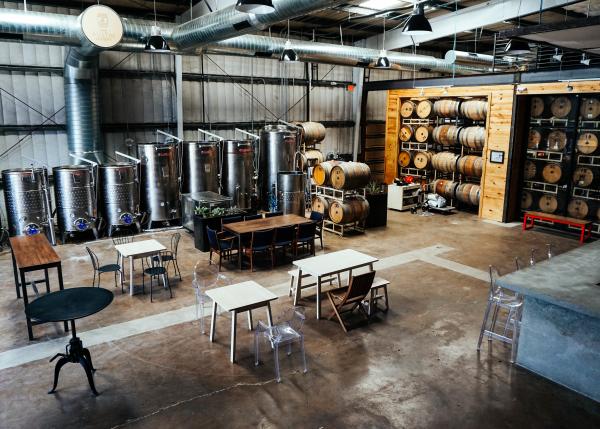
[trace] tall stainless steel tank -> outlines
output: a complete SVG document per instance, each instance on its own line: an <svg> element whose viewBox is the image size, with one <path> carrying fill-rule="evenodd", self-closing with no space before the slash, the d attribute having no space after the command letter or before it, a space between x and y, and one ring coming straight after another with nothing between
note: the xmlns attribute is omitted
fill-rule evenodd
<svg viewBox="0 0 600 429"><path fill-rule="evenodd" d="M277 187L278 191L278 209L285 214L295 214L301 216L305 216L305 195L306 177L303 172L287 171L283 171L278 173L278 183Z"/></svg>
<svg viewBox="0 0 600 429"><path fill-rule="evenodd" d="M252 208L252 202L255 194L254 173L254 148L251 140L242 141L238 140L226 140L221 142L223 146L222 185L222 194L233 198L233 205L239 208L244 209Z"/></svg>
<svg viewBox="0 0 600 429"><path fill-rule="evenodd" d="M66 234L79 232L92 231L97 236L96 224L97 220L97 214L95 181L93 167L89 165L68 165L53 168L55 203L56 204L58 225L64 243Z"/></svg>
<svg viewBox="0 0 600 429"><path fill-rule="evenodd" d="M52 223L50 218L51 208L47 170L43 168L31 168L27 169L10 169L1 171L4 185L4 195L7 214L9 233L12 236L37 234L47 228L52 230Z"/></svg>
<svg viewBox="0 0 600 429"><path fill-rule="evenodd" d="M99 205L101 214L108 227L108 235L111 236L114 228L123 226L127 227L135 224L139 227L138 221L140 212L139 185L137 165L130 163L114 163L99 166Z"/></svg>
<svg viewBox="0 0 600 429"><path fill-rule="evenodd" d="M183 194L209 191L219 193L219 181L218 177L219 171L219 143L212 141L199 141L197 142L182 142L182 148L183 152L182 157L182 192Z"/></svg>
<svg viewBox="0 0 600 429"><path fill-rule="evenodd" d="M141 206L143 211L147 213L149 226L154 222L166 222L181 219L181 211L179 189L179 174L178 147L172 144L154 143L143 143L137 145L138 157L141 161L140 177L141 183Z"/></svg>
<svg viewBox="0 0 600 429"><path fill-rule="evenodd" d="M297 135L298 131L285 125L269 125L262 129L260 134L259 157L259 175L258 183L260 206L265 210L269 210L269 194L274 186L277 187L277 179L279 171L291 171L294 167L294 158L297 148Z"/></svg>

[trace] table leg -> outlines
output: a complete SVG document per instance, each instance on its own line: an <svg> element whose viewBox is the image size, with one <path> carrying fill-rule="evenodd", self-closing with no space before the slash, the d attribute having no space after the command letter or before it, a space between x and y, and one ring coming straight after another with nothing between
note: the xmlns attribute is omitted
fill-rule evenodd
<svg viewBox="0 0 600 429"><path fill-rule="evenodd" d="M122 285L123 285L124 279L124 274L125 276L124 269L125 269L124 264L124 259L122 254L119 254L119 264L121 268L120 278L121 284Z"/></svg>
<svg viewBox="0 0 600 429"><path fill-rule="evenodd" d="M241 234L239 234L238 237L238 259L239 269L241 272L242 268L242 247L241 238Z"/></svg>
<svg viewBox="0 0 600 429"><path fill-rule="evenodd" d="M270 302L267 302L267 314L269 326L273 326L273 322L272 313Z"/></svg>
<svg viewBox="0 0 600 429"><path fill-rule="evenodd" d="M28 303L29 305L28 298L26 287L25 272L22 270L20 270L20 275L21 279L20 280L22 291L24 307L26 315L26 320L29 339L31 342L34 338L33 335L31 319L27 313Z"/></svg>
<svg viewBox="0 0 600 429"><path fill-rule="evenodd" d="M252 311L253 310L248 310L248 327L251 332L253 329Z"/></svg>
<svg viewBox="0 0 600 429"><path fill-rule="evenodd" d="M298 276L296 289L294 299L294 306L296 306L301 297L302 276L302 271L300 268L298 271Z"/></svg>
<svg viewBox="0 0 600 429"><path fill-rule="evenodd" d="M316 316L317 320L321 318L321 280L322 280L321 276L318 276L317 281L317 295L316 299L317 303L316 302L317 310L317 314Z"/></svg>
<svg viewBox="0 0 600 429"><path fill-rule="evenodd" d="M160 265L158 266L163 266L163 262L161 252L158 253L159 263ZM163 285L164 289L167 289L166 275L165 275L163 276L162 277L163 281ZM166 270L166 267L165 268Z"/></svg>
<svg viewBox="0 0 600 429"><path fill-rule="evenodd" d="M230 362L235 363L236 341L236 333L237 315L237 311L235 310L231 312L231 335Z"/></svg>
<svg viewBox="0 0 600 429"><path fill-rule="evenodd" d="M59 290L64 290L64 286L62 270L62 265L60 261L56 267L59 285ZM69 328L68 323L66 320L64 323L64 328L65 332L69 332Z"/></svg>
<svg viewBox="0 0 600 429"><path fill-rule="evenodd" d="M130 289L130 296L133 296L134 294L134 261L133 256L131 256L129 257L130 273L130 285L129 283Z"/></svg>
<svg viewBox="0 0 600 429"><path fill-rule="evenodd" d="M215 328L217 313L217 302L213 301L212 317L211 321L210 334L210 342L214 342L215 332Z"/></svg>
<svg viewBox="0 0 600 429"><path fill-rule="evenodd" d="M528 217L527 215L524 215L523 223L522 228L522 230L526 230L527 229L527 225Z"/></svg>
<svg viewBox="0 0 600 429"><path fill-rule="evenodd" d="M16 263L16 259L15 258L11 248L11 252L13 267L13 271L17 296L17 299L21 299L20 286L18 271Z"/></svg>
<svg viewBox="0 0 600 429"><path fill-rule="evenodd" d="M45 278L46 290L47 293L50 293L50 290L49 275L47 267L46 269L44 269Z"/></svg>

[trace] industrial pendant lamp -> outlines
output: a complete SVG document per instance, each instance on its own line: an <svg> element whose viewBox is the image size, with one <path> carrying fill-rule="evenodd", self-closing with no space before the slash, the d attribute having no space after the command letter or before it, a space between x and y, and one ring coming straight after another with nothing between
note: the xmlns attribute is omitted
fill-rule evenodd
<svg viewBox="0 0 600 429"><path fill-rule="evenodd" d="M147 40L145 46L145 51L158 53L165 52L171 52L167 42L161 34L161 30L157 23L156 6L156 1L154 0L154 15L155 21L154 26L151 27L151 35Z"/></svg>
<svg viewBox="0 0 600 429"><path fill-rule="evenodd" d="M423 3L419 3L414 5L413 11L403 28L403 33L411 36L416 35L422 35L427 34L432 32L432 28L428 20L425 16L424 11L424 7Z"/></svg>
<svg viewBox="0 0 600 429"><path fill-rule="evenodd" d="M261 14L266 14L274 11L275 9L273 5L271 0L238 0L236 6L236 10L242 12L246 13Z"/></svg>
<svg viewBox="0 0 600 429"><path fill-rule="evenodd" d="M299 58L297 53L293 48L291 42L289 38L290 32L290 24L288 19L288 38L285 43L283 52L282 53L280 59L280 61L287 62L297 62Z"/></svg>
<svg viewBox="0 0 600 429"><path fill-rule="evenodd" d="M510 39L507 43L504 49L504 53L511 55L520 55L527 54L531 52L531 50L528 43L526 42L515 39Z"/></svg>
<svg viewBox="0 0 600 429"><path fill-rule="evenodd" d="M381 68L385 69L390 68L391 64L391 63L387 55L385 48L385 35L386 31L385 22L385 17L384 15L383 22L383 30L382 49L379 54L379 56L376 62L375 67L377 68Z"/></svg>

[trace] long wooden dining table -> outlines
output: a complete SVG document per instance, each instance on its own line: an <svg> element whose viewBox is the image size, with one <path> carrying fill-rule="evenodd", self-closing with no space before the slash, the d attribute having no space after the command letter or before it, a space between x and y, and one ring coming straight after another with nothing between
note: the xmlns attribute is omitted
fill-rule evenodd
<svg viewBox="0 0 600 429"><path fill-rule="evenodd" d="M242 244L241 237L246 234L250 234L254 232L291 226L310 223L313 221L304 217L293 214L287 214L289 215L277 216L253 220L236 222L223 225L223 229L232 233L238 238L238 255L239 269L242 270Z"/></svg>

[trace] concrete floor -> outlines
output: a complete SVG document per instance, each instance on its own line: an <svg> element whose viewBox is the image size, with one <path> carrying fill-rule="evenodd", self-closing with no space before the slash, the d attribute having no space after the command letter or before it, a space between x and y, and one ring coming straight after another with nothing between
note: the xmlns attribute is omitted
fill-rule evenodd
<svg viewBox="0 0 600 429"><path fill-rule="evenodd" d="M238 364L229 363L229 316L219 315L216 343L200 333L198 321L186 322L90 346L96 369L95 381L101 396L91 396L81 367L71 364L63 368L58 393L48 396L54 365L44 359L27 362L28 348L15 354L26 363L0 370L0 428L163 427L287 427L291 428L384 427L520 427L600 427L600 405L509 363L509 348L495 343L478 354L475 348L489 287L482 279L489 264L496 264L503 273L514 270L514 255L527 260L532 247L539 248L543 258L546 243L552 243L557 254L577 247L577 240L536 229L528 232L484 222L469 214L425 217L390 211L388 228L370 230L363 236L342 238L326 233L326 252L351 247L389 262L377 274L391 280L390 293L391 310L367 325L358 326L346 335L335 321L315 320L315 300L303 299L308 318L305 330L309 372L302 375L298 354L282 358L282 383L275 383L272 356L265 356L263 366L253 366L252 335L246 328L246 317L238 318ZM207 263L208 255L194 250L192 237L184 232L179 256L184 281L174 283L174 300L163 291L152 305L148 295L129 296L114 288L110 277L103 278L103 287L115 291L115 301L103 312L78 322L78 330L85 344L86 332L194 305L191 273L197 260ZM0 354L29 345L21 301L16 300L9 253L0 254ZM291 305L285 289L291 263L272 271L259 267L256 273L240 272L228 265L226 273L233 282L253 279L283 296L274 305L275 317ZM56 247L63 260L66 287L91 285L91 267L83 244ZM34 326L35 346L64 336L57 324ZM92 243L102 262L112 262L115 256L110 240ZM426 250L413 259L393 256L437 245L450 248L428 260ZM156 233L155 237L168 245L169 233ZM56 353L67 340L59 340ZM254 322L265 317L258 311Z"/></svg>

